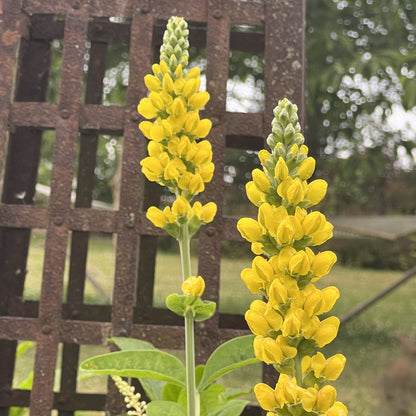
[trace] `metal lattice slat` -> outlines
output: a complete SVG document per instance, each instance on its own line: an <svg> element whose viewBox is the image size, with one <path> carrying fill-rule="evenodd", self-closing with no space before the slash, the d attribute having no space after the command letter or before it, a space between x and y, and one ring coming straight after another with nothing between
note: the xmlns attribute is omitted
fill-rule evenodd
<svg viewBox="0 0 416 416"><path fill-rule="evenodd" d="M214 122L209 138L213 146L215 174L203 195L204 201L215 201L219 209L215 222L202 228L198 236L199 273L207 280L206 298L218 302L221 273L221 246L223 241L240 241L235 218L223 215L225 152L227 148L259 150L269 130L273 107L284 95L298 104L302 115L304 95L304 1L268 0L263 1L213 0L174 1L122 0L2 0L0 4L0 72L3 81L0 91L0 164L2 188L0 208L0 415L7 415L11 406L29 407L32 416L49 415L53 409L66 416L77 410L120 410L117 396L110 387L108 395L77 393L77 367L81 345L104 345L109 336L132 336L150 341L158 347L183 348L183 330L181 320L168 311L153 307L153 291L158 237L164 234L145 219L145 208L160 201L159 190L141 175L139 162L146 154L146 141L137 128L140 118L136 111L137 102L147 93L143 80L157 54L165 23L171 15L182 16L190 22L190 44L206 50L207 64L206 77L211 99L203 114ZM264 113L232 113L226 111L229 56L232 49L264 54L266 63L264 77L266 102ZM84 296L89 235L93 232L103 232L116 236L114 287L111 305L92 305L84 302ZM121 183L119 206L114 209L96 209L92 207L93 179L98 139L103 134L122 136ZM124 106L102 105L102 90L108 47L112 43L129 44L129 79ZM217 312L212 319L196 327L197 360L201 363L220 342L247 332L243 317ZM41 296L38 302L22 300L31 229L44 229L46 234ZM56 131L49 205L44 206L33 205L42 134L48 128ZM31 391L11 389L17 341L30 340L36 343L33 387ZM63 50L59 103L47 102L47 93L52 41L62 38ZM62 377L59 392L53 392L57 358L60 353ZM264 33L237 31L235 25L264 26ZM63 301L65 264L69 254L69 280ZM90 43L88 73L84 75L84 56L87 42ZM70 202L75 170L77 176L76 203ZM256 407L248 407L243 415L261 414ZM120 18L118 24L111 20L111 16Z"/></svg>

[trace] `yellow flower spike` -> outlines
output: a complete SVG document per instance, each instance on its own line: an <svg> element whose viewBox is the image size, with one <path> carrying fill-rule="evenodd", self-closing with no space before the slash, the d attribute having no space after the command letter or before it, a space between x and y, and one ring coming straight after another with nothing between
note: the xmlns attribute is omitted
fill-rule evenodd
<svg viewBox="0 0 416 416"><path fill-rule="evenodd" d="M301 163L297 170L297 173L302 180L306 180L310 178L315 170L315 168L316 162L314 158L310 157L309 157L304 160Z"/></svg>
<svg viewBox="0 0 416 416"><path fill-rule="evenodd" d="M329 273L331 269L336 262L337 261L337 257L335 253L331 251L326 251L318 253L315 257L311 265L311 269L313 274L316 279L312 279L315 281Z"/></svg>
<svg viewBox="0 0 416 416"><path fill-rule="evenodd" d="M260 240L262 233L262 229L257 221L251 218L241 218L237 223L237 228L243 238L252 243Z"/></svg>
<svg viewBox="0 0 416 416"><path fill-rule="evenodd" d="M299 251L290 258L288 267L289 269L289 273L292 275L305 275L309 272L310 268L310 265L308 256L305 251Z"/></svg>
<svg viewBox="0 0 416 416"><path fill-rule="evenodd" d="M161 210L154 206L150 206L146 213L146 218L148 218L153 224L154 225L159 228L164 228L168 222L166 217L164 213Z"/></svg>
<svg viewBox="0 0 416 416"><path fill-rule="evenodd" d="M281 283L279 279L274 279L271 284L268 291L269 301L269 302L273 308L277 308L279 304L285 304L288 300L288 295L286 287Z"/></svg>
<svg viewBox="0 0 416 416"><path fill-rule="evenodd" d="M318 412L325 412L334 405L336 398L337 393L335 388L333 386L329 385L324 385L318 392L316 403L315 407Z"/></svg>
<svg viewBox="0 0 416 416"><path fill-rule="evenodd" d="M308 184L307 190L306 192L305 199L309 200L310 205L316 205L325 197L327 190L327 186L328 186L327 182L321 179L317 179Z"/></svg>
<svg viewBox="0 0 416 416"><path fill-rule="evenodd" d="M346 363L346 359L344 355L340 354L335 354L335 355L327 359L325 368L324 369L322 375L328 380L333 381L338 379L344 368Z"/></svg>
<svg viewBox="0 0 416 416"><path fill-rule="evenodd" d="M260 293L260 289L264 287L265 282L261 279L254 273L253 272L251 268L246 268L241 271L241 272L240 276L243 281L252 294L256 294Z"/></svg>
<svg viewBox="0 0 416 416"><path fill-rule="evenodd" d="M264 383L259 383L254 386L254 391L256 398L260 405L264 410L268 411L272 410L278 406L275 396L275 391L269 386Z"/></svg>
<svg viewBox="0 0 416 416"><path fill-rule="evenodd" d="M275 176L279 181L283 181L288 177L289 171L287 166L286 163L282 157L279 157L277 164L276 162L275 171Z"/></svg>
<svg viewBox="0 0 416 416"><path fill-rule="evenodd" d="M207 137L212 127L212 123L211 120L207 119L202 119L198 124L197 128L196 129L196 136L199 138L203 138Z"/></svg>
<svg viewBox="0 0 416 416"><path fill-rule="evenodd" d="M313 335L313 337L320 348L330 343L336 336L339 328L340 320L336 317L333 316L326 319L321 322Z"/></svg>
<svg viewBox="0 0 416 416"><path fill-rule="evenodd" d="M347 416L348 412L348 410L346 406L343 403L339 402L335 402L333 406L325 412L324 416Z"/></svg>
<svg viewBox="0 0 416 416"><path fill-rule="evenodd" d="M144 81L147 88L151 91L158 91L161 87L161 83L159 79L155 76L150 74L148 74L144 77Z"/></svg>
<svg viewBox="0 0 416 416"><path fill-rule="evenodd" d="M207 91L203 91L201 92L196 93L190 97L188 101L188 105L194 110L198 110L205 106L211 97Z"/></svg>
<svg viewBox="0 0 416 416"><path fill-rule="evenodd" d="M270 188L271 184L266 174L262 170L258 169L254 169L252 172L252 177L254 182L258 189L259 189L263 192L268 192Z"/></svg>
<svg viewBox="0 0 416 416"><path fill-rule="evenodd" d="M180 196L173 202L172 207L172 213L177 217L182 217L191 212L191 207L189 203L184 197Z"/></svg>
<svg viewBox="0 0 416 416"><path fill-rule="evenodd" d="M158 111L158 110L152 103L150 99L146 97L146 98L141 99L137 107L137 110L139 114L148 119L152 119L157 117Z"/></svg>
<svg viewBox="0 0 416 416"><path fill-rule="evenodd" d="M182 284L182 291L185 295L196 296L202 296L203 293L205 289L205 283L204 279L200 276L197 277L193 276L189 276Z"/></svg>

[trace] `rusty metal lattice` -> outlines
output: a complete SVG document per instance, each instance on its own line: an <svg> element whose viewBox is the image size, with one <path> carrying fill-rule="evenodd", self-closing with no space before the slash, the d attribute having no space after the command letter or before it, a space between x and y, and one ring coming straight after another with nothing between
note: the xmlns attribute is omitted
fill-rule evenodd
<svg viewBox="0 0 416 416"><path fill-rule="evenodd" d="M190 44L206 48L207 68L207 89L212 96L204 115L214 121L211 134L216 172L204 195L204 199L218 203L219 211L214 223L202 229L199 236L199 272L208 281L206 298L219 300L221 240L239 241L235 218L222 216L224 154L227 147L255 150L262 146L270 125L274 105L285 96L297 103L302 115L304 95L304 0L275 0L253 1L225 0L0 0L0 132L0 170L4 182L0 210L0 415L8 415L10 406L30 407L31 416L47 415L55 408L60 415L71 415L77 410L118 410L115 395L76 393L76 381L80 344L103 345L109 336L132 336L148 340L159 347L183 348L182 323L170 313L152 306L156 241L160 233L145 219L145 207L158 202L159 196L152 185L144 182L137 162L145 156L146 143L137 128L139 120L135 105L147 93L142 78L148 72L161 39L163 24L172 15L182 16L191 23ZM265 112L247 114L226 112L229 49L265 51ZM89 232L111 233L117 236L115 282L111 306L89 305L83 302ZM92 207L92 190L98 135L104 133L124 136L119 209L115 210L97 210ZM129 80L125 106L102 105L103 82L108 45L113 42L129 44ZM196 328L198 360L203 360L222 341L247 332L242 317L217 313L214 318ZM30 235L33 228L46 230L46 237L40 301L24 301L22 297ZM43 130L47 129L56 131L49 205L44 206L33 205ZM31 391L12 389L16 348L18 340L36 341L33 387ZM62 71L58 103L46 102L51 54L51 44L54 39L63 39ZM60 391L54 392L55 365L59 344L63 344ZM71 233L69 278L66 301L63 302L63 280L68 241ZM230 29L236 25L264 26L264 33L234 32ZM75 205L70 205L75 162L78 157L78 175ZM91 43L89 69L84 81L83 59L87 40ZM249 406L244 415L261 414L257 408ZM109 19L114 16L122 18L122 23ZM81 144L77 154L77 140Z"/></svg>

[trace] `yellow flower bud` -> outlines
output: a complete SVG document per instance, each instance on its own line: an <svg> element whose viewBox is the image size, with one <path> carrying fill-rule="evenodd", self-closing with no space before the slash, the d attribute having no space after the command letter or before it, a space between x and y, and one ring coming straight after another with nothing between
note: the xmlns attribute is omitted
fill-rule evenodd
<svg viewBox="0 0 416 416"><path fill-rule="evenodd" d="M302 222L302 226L304 234L306 235L310 235L314 233L318 230L323 226L325 225L326 221L326 219L324 215L318 211L315 211L310 213L305 216Z"/></svg>
<svg viewBox="0 0 416 416"><path fill-rule="evenodd" d="M276 331L280 330L281 327L283 322L283 318L281 314L277 312L271 307L270 303L267 303L267 307L264 316L272 329Z"/></svg>
<svg viewBox="0 0 416 416"><path fill-rule="evenodd" d="M153 126L153 123L149 121L144 121L139 124L139 129L141 130L143 134L146 138L150 139L150 130Z"/></svg>
<svg viewBox="0 0 416 416"><path fill-rule="evenodd" d="M329 273L331 269L336 262L337 261L337 257L335 253L331 251L325 251L317 254L314 259L311 265L311 269L313 273L314 277L319 278Z"/></svg>
<svg viewBox="0 0 416 416"><path fill-rule="evenodd" d="M302 161L297 170L297 174L299 175L300 179L305 180L309 179L312 175L315 169L315 167L316 163L314 158L310 157L309 157Z"/></svg>
<svg viewBox="0 0 416 416"><path fill-rule="evenodd" d="M338 289L334 286L329 286L331 287L324 288L322 291L323 299L323 303L321 309L319 310L319 314L322 314L327 312L331 310L336 302L340 296L340 293Z"/></svg>
<svg viewBox="0 0 416 416"><path fill-rule="evenodd" d="M205 284L204 279L200 276L197 277L193 276L189 276L182 284L182 291L185 295L196 296L201 296L203 293L205 289Z"/></svg>
<svg viewBox="0 0 416 416"><path fill-rule="evenodd" d="M323 375L327 380L331 380L332 381L337 380L340 375L342 372L345 366L346 360L345 356L341 354L337 354L327 359L329 360L326 361L326 365L323 371Z"/></svg>
<svg viewBox="0 0 416 416"><path fill-rule="evenodd" d="M165 73L167 74L164 74L162 82L163 90L164 90L169 93L173 92L174 86L173 80L172 79L169 73Z"/></svg>
<svg viewBox="0 0 416 416"><path fill-rule="evenodd" d="M348 410L346 406L341 402L335 402L333 406L329 409L327 411L324 416L347 416L348 412Z"/></svg>
<svg viewBox="0 0 416 416"><path fill-rule="evenodd" d="M302 401L302 406L304 410L308 412L312 412L312 411L315 406L317 398L318 393L317 389L313 387L309 387L301 392L300 396Z"/></svg>
<svg viewBox="0 0 416 416"><path fill-rule="evenodd" d="M160 144L156 142L152 141L150 141L147 147L149 156L152 157L156 157L156 158L164 151L164 147Z"/></svg>
<svg viewBox="0 0 416 416"><path fill-rule="evenodd" d="M165 105L164 101L159 93L152 91L151 93L150 91L149 97L148 97L152 105L159 111L164 109Z"/></svg>
<svg viewBox="0 0 416 416"><path fill-rule="evenodd" d="M288 245L292 243L294 237L295 231L287 217L287 219L281 222L277 228L276 239L278 243L284 245Z"/></svg>
<svg viewBox="0 0 416 416"><path fill-rule="evenodd" d="M256 311L251 309L249 309L245 314L245 319L252 333L256 335L266 335L270 329L272 329L267 321L264 317L263 315Z"/></svg>
<svg viewBox="0 0 416 416"><path fill-rule="evenodd" d="M282 335L277 336L277 341L285 357L291 359L289 358L294 358L297 354L297 348L290 345L289 345L286 337Z"/></svg>
<svg viewBox="0 0 416 416"><path fill-rule="evenodd" d="M161 210L154 206L150 206L152 207L149 207L146 213L146 217L157 227L159 228L163 228L166 226L167 222L166 216L164 214Z"/></svg>
<svg viewBox="0 0 416 416"><path fill-rule="evenodd" d="M160 89L161 85L160 81L156 76L149 74L144 77L144 81L147 88L151 91L157 91Z"/></svg>
<svg viewBox="0 0 416 416"><path fill-rule="evenodd" d="M271 155L266 149L263 149L259 151L258 156L261 163L262 164L264 165L268 159L269 159Z"/></svg>
<svg viewBox="0 0 416 416"><path fill-rule="evenodd" d="M335 402L336 397L337 393L336 390L333 386L329 385L324 385L318 392L316 403L315 407L318 412L325 412L331 407L332 407Z"/></svg>
<svg viewBox="0 0 416 416"><path fill-rule="evenodd" d="M307 190L306 192L305 199L309 200L310 204L311 205L315 205L319 203L325 197L327 190L327 186L328 186L327 182L321 179L317 179L308 184Z"/></svg>
<svg viewBox="0 0 416 416"><path fill-rule="evenodd" d="M261 239L262 229L258 222L251 218L241 218L237 223L237 228L243 238L250 242L255 242Z"/></svg>
<svg viewBox="0 0 416 416"><path fill-rule="evenodd" d="M201 207L197 215L200 220L204 221L204 223L208 223L212 222L216 214L217 210L217 205L213 202L208 202L208 203L202 206ZM195 205L199 202L196 202L193 207L194 210Z"/></svg>
<svg viewBox="0 0 416 416"><path fill-rule="evenodd" d="M265 194L259 190L256 186L253 181L251 181L246 183L246 193L249 200L256 206L260 206L261 202L265 201Z"/></svg>
<svg viewBox="0 0 416 416"><path fill-rule="evenodd" d="M288 295L286 287L278 280L280 279L274 279L271 284L268 291L269 301L271 305L275 308L277 308L279 304L283 304L287 302L288 298Z"/></svg>
<svg viewBox="0 0 416 416"><path fill-rule="evenodd" d="M204 182L210 182L213 176L214 170L215 168L213 163L211 162L199 168L198 167L198 172L202 178Z"/></svg>
<svg viewBox="0 0 416 416"><path fill-rule="evenodd" d="M318 315L322 306L324 302L324 297L321 291L315 288L306 298L303 308L304 310L309 316Z"/></svg>
<svg viewBox="0 0 416 416"><path fill-rule="evenodd" d="M199 90L200 84L200 78L192 78L190 79L185 81L185 83L183 89L183 95L187 98L191 97L193 95Z"/></svg>
<svg viewBox="0 0 416 416"><path fill-rule="evenodd" d="M149 98L145 98L141 99L137 107L137 110L139 114L148 119L156 118L157 116L158 109L153 105Z"/></svg>
<svg viewBox="0 0 416 416"><path fill-rule="evenodd" d="M204 182L202 178L199 174L194 174L190 180L189 182L188 189L189 193L193 195L196 195L204 190L205 188Z"/></svg>
<svg viewBox="0 0 416 416"><path fill-rule="evenodd" d="M314 372L315 377L319 378L324 370L326 365L326 360L324 356L321 352L317 352L311 359L310 365L310 369Z"/></svg>
<svg viewBox="0 0 416 416"><path fill-rule="evenodd" d="M332 316L326 319L321 322L313 335L313 337L320 348L330 343L336 337L338 330L340 322L337 317Z"/></svg>
<svg viewBox="0 0 416 416"><path fill-rule="evenodd" d="M277 408L278 404L275 397L275 393L273 389L269 386L263 383L259 383L254 386L254 391L256 398L260 405L264 410L273 410L276 406Z"/></svg>
<svg viewBox="0 0 416 416"><path fill-rule="evenodd" d="M196 133L195 133L198 138L204 138L208 135L210 131L212 126L212 122L208 119L202 119L198 124L196 131Z"/></svg>
<svg viewBox="0 0 416 416"><path fill-rule="evenodd" d="M178 64L178 65L175 71L175 76L178 77L182 77L183 71L182 64ZM180 78L180 79L184 79L182 78Z"/></svg>
<svg viewBox="0 0 416 416"><path fill-rule="evenodd" d="M200 69L198 67L194 67L190 69L187 74L187 79L191 79L199 77L200 73Z"/></svg>
<svg viewBox="0 0 416 416"><path fill-rule="evenodd" d="M288 203L295 204L302 202L305 196L304 185L304 184L299 178L295 178L292 182L287 188L286 190L286 194L284 197Z"/></svg>
<svg viewBox="0 0 416 416"><path fill-rule="evenodd" d="M199 112L193 111L192 112L188 112L184 126L184 129L188 132L192 134L194 134L194 132L196 129L200 120L198 113Z"/></svg>
<svg viewBox="0 0 416 416"><path fill-rule="evenodd" d="M150 135L150 139L156 141L156 142L160 142L166 138L164 128L160 125L154 124L151 128L149 133Z"/></svg>
<svg viewBox="0 0 416 416"><path fill-rule="evenodd" d="M284 337L289 336L298 337L300 333L301 325L301 323L295 313L290 313L286 315L286 316L282 326L282 334Z"/></svg>
<svg viewBox="0 0 416 416"><path fill-rule="evenodd" d="M152 72L155 74L153 75L157 75L161 72L161 68L159 64L156 63L152 65Z"/></svg>
<svg viewBox="0 0 416 416"><path fill-rule="evenodd" d="M268 261L263 257L259 256L257 256L253 259L252 264L253 272L259 276L263 281L271 283L274 277L274 271L272 267Z"/></svg>
<svg viewBox="0 0 416 416"><path fill-rule="evenodd" d="M280 252L278 256L278 264L277 262L278 267L281 272L285 272L286 268L288 268L290 259L296 254L296 250L293 247L289 246L285 246Z"/></svg>
<svg viewBox="0 0 416 416"><path fill-rule="evenodd" d="M163 167L159 159L155 157L147 157L140 162L142 169L143 174L151 181L158 181L159 177L161 176L163 171Z"/></svg>
<svg viewBox="0 0 416 416"><path fill-rule="evenodd" d="M178 196L176 200L173 202L172 207L172 213L177 217L182 217L191 212L191 207L189 203L184 197L180 196Z"/></svg>
<svg viewBox="0 0 416 416"><path fill-rule="evenodd" d="M310 269L310 265L308 256L305 251L298 251L297 253L290 258L288 268L289 266L289 271L291 275L307 275Z"/></svg>
<svg viewBox="0 0 416 416"><path fill-rule="evenodd" d="M285 161L282 157L279 157L277 164L276 162L275 171L275 176L277 180L282 181L283 181L288 177L289 171Z"/></svg>
<svg viewBox="0 0 416 416"><path fill-rule="evenodd" d="M165 61L161 61L160 64L160 69L163 74L165 74L169 72L169 68L166 62Z"/></svg>
<svg viewBox="0 0 416 416"><path fill-rule="evenodd" d="M244 269L243 269L240 275L242 280L250 291L251 293L256 294L260 293L260 288L262 288L263 287L265 282L254 273L253 272L251 268L246 268Z"/></svg>
<svg viewBox="0 0 416 416"><path fill-rule="evenodd" d="M184 79L180 77L181 78L176 79L174 82L173 86L173 90L175 95L179 95L181 94L185 84L185 80Z"/></svg>
<svg viewBox="0 0 416 416"><path fill-rule="evenodd" d="M264 192L267 192L270 188L271 185L269 180L266 174L262 170L258 169L253 169L252 174L253 180L257 187L259 189Z"/></svg>
<svg viewBox="0 0 416 416"><path fill-rule="evenodd" d="M322 244L333 236L333 225L327 221L324 225L319 228L315 233L311 234L312 238L312 245L320 245Z"/></svg>
<svg viewBox="0 0 416 416"><path fill-rule="evenodd" d="M171 106L171 114L178 118L179 119L181 119L186 116L187 113L186 110L183 98L181 97L176 97L173 101L172 105ZM185 121L185 119L182 120L182 126Z"/></svg>
<svg viewBox="0 0 416 416"><path fill-rule="evenodd" d="M193 95L189 98L188 103L192 108L194 110L198 110L205 106L211 97L207 91L203 91L197 93Z"/></svg>

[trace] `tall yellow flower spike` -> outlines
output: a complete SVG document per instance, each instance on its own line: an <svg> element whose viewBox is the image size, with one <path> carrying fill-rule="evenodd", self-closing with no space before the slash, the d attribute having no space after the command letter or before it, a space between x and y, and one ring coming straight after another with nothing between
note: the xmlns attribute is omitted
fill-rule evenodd
<svg viewBox="0 0 416 416"><path fill-rule="evenodd" d="M345 366L345 358L341 353L328 358L315 350L329 344L337 335L340 320L333 316L321 320L318 316L330 311L340 294L336 287L328 287L322 290L317 289L312 283L329 273L336 260L336 255L332 251L314 252L310 247L320 245L332 237L333 227L319 211L309 211L311 207L319 203L326 195L327 183L320 179L309 182L315 168L315 160L309 156L299 125L296 106L284 98L275 109L271 135L266 139L271 151L263 150L258 153L263 169L255 169L252 173L253 180L246 184L247 196L252 203L259 207L257 220L250 218L243 218L238 221L237 227L243 238L250 242L255 257L250 268L244 269L241 274L242 279L251 292L263 295L267 301L254 300L245 316L249 327L256 337L253 345L256 357L267 364L271 364L281 373L274 388L263 383L257 384L254 389L258 402L268 415L292 416L346 416L348 411L344 404L336 400L336 389L325 383L337 379Z"/></svg>
<svg viewBox="0 0 416 416"><path fill-rule="evenodd" d="M141 161L142 171L148 180L167 187L177 198L171 207L164 210L154 207L148 210L147 217L155 226L162 228L178 239L180 225L189 220L189 230L191 234L195 233L202 224L212 221L216 212L216 205L212 202L203 206L198 202L193 205L189 204L195 196L204 191L206 183L212 180L214 169L211 144L208 140L203 140L210 132L212 122L208 119L200 119L199 110L209 101L209 92L199 91L201 82L199 69L195 67L187 71L189 41L187 23L183 18L171 17L168 22L160 52L160 62L152 66L152 73L145 76L144 80L150 94L141 100L138 106L138 112L147 120L140 123L139 128L148 140L148 156Z"/></svg>

